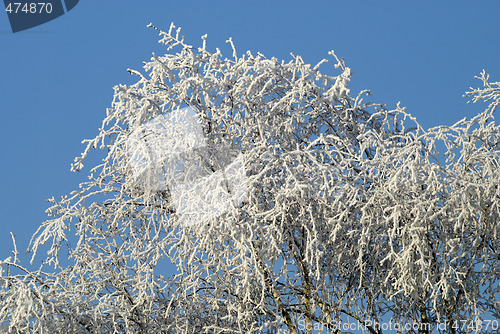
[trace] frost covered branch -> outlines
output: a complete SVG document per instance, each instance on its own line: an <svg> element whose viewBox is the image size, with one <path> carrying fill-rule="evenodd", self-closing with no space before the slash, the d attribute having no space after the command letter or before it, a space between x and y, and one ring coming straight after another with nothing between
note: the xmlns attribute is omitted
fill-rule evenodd
<svg viewBox="0 0 500 334"><path fill-rule="evenodd" d="M491 83L485 71L479 77L484 86L465 93L473 102L486 101L487 109L471 119L426 130L398 104L393 111L366 101L369 90L353 96L348 87L352 72L332 51L334 76L321 73L327 59L312 67L296 54L287 62L249 52L237 54L232 39L227 39L234 58L224 59L220 50L208 51L206 35L202 37L202 47L196 48L186 43L180 29L172 25L167 33L156 28L168 54L152 56L141 71L129 70L137 79L136 84L115 86L113 101L95 138L83 141L87 146L71 167L77 172L83 169L86 156L94 149L103 149L107 154L101 164L90 169L89 180L68 196L50 200L49 217L32 238L33 260L48 243L47 256L39 270L32 272L19 264L16 257L1 262L0 319L14 333L32 332L47 333L311 333L317 331L342 333L339 322L360 322L372 334L383 332L368 320L400 322L447 323L499 315L500 203L500 132L493 115L500 100L499 82ZM167 276L169 263L176 265L177 273Z"/></svg>

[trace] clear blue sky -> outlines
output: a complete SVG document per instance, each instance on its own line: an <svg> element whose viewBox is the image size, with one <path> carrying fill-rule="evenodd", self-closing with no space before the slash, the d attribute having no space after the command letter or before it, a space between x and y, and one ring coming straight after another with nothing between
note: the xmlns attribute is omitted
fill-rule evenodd
<svg viewBox="0 0 500 334"><path fill-rule="evenodd" d="M468 105L461 96L468 87L479 85L479 81L472 78L485 68L496 82L500 80L500 0L468 1L295 1L132 1L107 0L103 1L82 1L69 13L44 25L16 34L11 33L6 13L0 13L0 258L9 257L11 248L10 231L16 233L19 250L24 251L32 234L45 219L46 199L67 194L83 181L90 165L77 175L69 171L71 161L83 151L82 139L95 137L112 99L114 85L136 80L126 72L127 68L140 69L142 62L149 59L152 52L162 53L155 31L145 27L150 22L166 31L172 21L181 26L188 42L196 46L201 44L200 36L208 33L208 49L222 48L228 58L231 53L224 41L231 36L240 53L249 50L289 61L291 52L302 55L306 62L315 63L326 57L329 50L344 58L355 74L352 81L351 93L362 89L372 89L372 100L394 107L399 100L426 127L453 123L464 117L470 117L483 109L483 105Z"/></svg>

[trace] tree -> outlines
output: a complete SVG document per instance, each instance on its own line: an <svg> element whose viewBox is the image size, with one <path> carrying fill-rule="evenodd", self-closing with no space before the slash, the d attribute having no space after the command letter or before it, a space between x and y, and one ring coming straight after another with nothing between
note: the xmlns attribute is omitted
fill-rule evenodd
<svg viewBox="0 0 500 334"><path fill-rule="evenodd" d="M78 172L92 147L108 151L102 163L90 170L89 181L58 201L51 199L50 217L33 236L30 248L34 256L42 245L48 243L47 257L40 269L31 272L17 261L17 252L3 263L0 318L14 333L307 333L318 332L341 333L362 327L371 334L387 332L387 323L406 332L428 333L434 329L451 333L492 331L497 323L485 320L500 317L500 248L499 129L492 114L500 102L500 82L490 83L486 72L480 75L483 87L465 93L474 102L485 100L489 106L474 118L426 130L399 105L393 111L374 103L364 102L369 90L352 97L347 86L352 72L332 51L339 75L333 77L319 72L324 60L312 67L297 56L287 63L248 52L239 57L231 40L233 59L223 59L220 50L209 52L204 45L197 49L185 43L173 25L168 32L158 31L168 52L144 64L144 73L128 70L139 78L137 84L116 86L113 103L96 138L86 141L87 148L71 167ZM179 272L167 278L161 268L170 258ZM67 258L59 252L71 240Z"/></svg>

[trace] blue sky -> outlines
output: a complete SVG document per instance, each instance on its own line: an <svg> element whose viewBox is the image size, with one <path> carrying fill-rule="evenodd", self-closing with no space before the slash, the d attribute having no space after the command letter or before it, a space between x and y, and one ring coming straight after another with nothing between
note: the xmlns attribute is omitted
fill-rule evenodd
<svg viewBox="0 0 500 334"><path fill-rule="evenodd" d="M152 52L163 53L155 31L145 27L150 22L167 31L172 21L182 28L188 42L196 46L201 45L200 35L208 34L207 47L212 50L219 46L228 58L232 53L224 42L231 36L240 54L248 50L290 61L290 52L301 55L306 62L315 63L328 56L327 51L334 49L337 55L344 58L355 74L352 79L351 92L371 88L373 95L371 100L394 107L398 101L426 127L453 123L464 117L471 117L485 106L467 104L461 94L471 86L479 86L479 81L472 78L485 68L495 82L500 80L500 1L385 1L215 1L127 1L109 0L104 1L82 1L69 13L44 25L15 34L11 32L6 13L0 13L0 213L0 258L9 257L11 248L10 230L16 235L19 251L24 252L32 234L45 219L46 199L53 196L57 198L77 188L99 156L95 153L83 171L77 174L69 172L71 161L83 151L82 139L95 137L112 99L114 84L131 83L136 79L127 73L126 68L140 69L143 61L149 60Z"/></svg>

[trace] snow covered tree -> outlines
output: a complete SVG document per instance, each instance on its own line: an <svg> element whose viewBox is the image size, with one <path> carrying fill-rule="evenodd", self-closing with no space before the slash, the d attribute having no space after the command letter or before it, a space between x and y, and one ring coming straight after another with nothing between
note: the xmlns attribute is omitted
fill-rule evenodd
<svg viewBox="0 0 500 334"><path fill-rule="evenodd" d="M401 106L389 111L382 105L364 102L369 90L352 96L348 87L351 69L331 51L338 76L320 73L326 59L313 67L294 54L288 63L249 52L239 56L231 40L232 59L224 59L219 49L209 53L204 35L200 49L187 44L173 24L168 32L158 31L168 53L162 56L153 55L142 71L128 70L139 78L136 84L115 86L114 100L95 139L85 141L87 148L71 167L79 172L90 149L100 148L108 152L101 164L91 169L88 181L68 196L51 200L50 217L33 236L30 248L34 255L47 243L47 256L39 270L30 271L14 256L1 262L0 319L11 333L351 333L361 328L370 334L390 332L382 323L405 332L430 333L433 329L448 333L493 332L499 325L492 318L500 318L500 186L500 131L493 114L500 101L500 82L491 83L483 72L479 78L484 85L465 94L474 102L485 100L489 106L474 118L425 130ZM178 271L170 276L165 267L171 261Z"/></svg>

